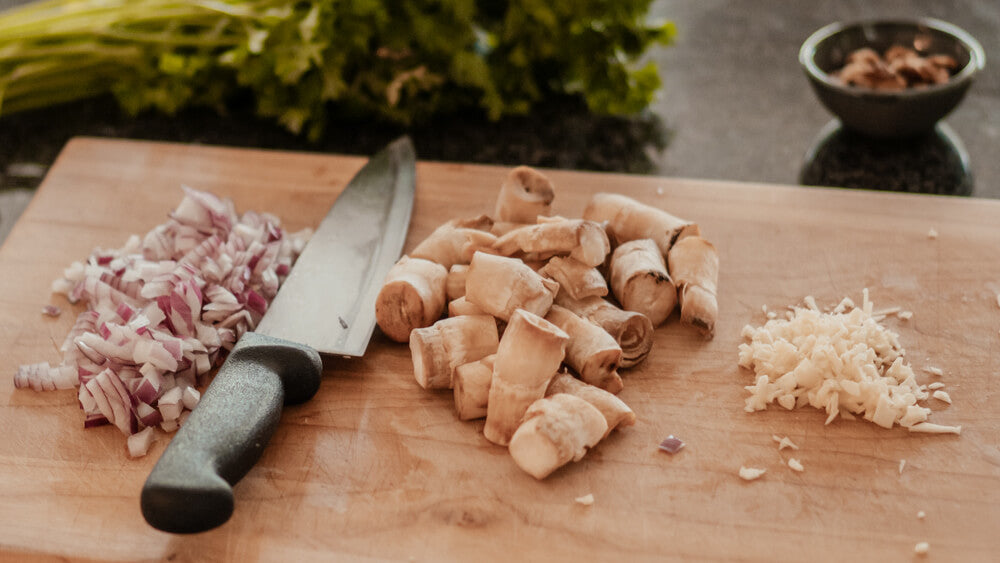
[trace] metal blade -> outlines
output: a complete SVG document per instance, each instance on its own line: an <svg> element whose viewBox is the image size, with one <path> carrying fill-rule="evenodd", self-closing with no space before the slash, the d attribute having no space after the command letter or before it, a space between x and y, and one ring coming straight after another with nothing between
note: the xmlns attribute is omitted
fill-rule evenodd
<svg viewBox="0 0 1000 563"><path fill-rule="evenodd" d="M352 357L364 355L375 325L375 300L388 271L400 256L409 225L415 190L415 154L411 141L404 136L370 159L339 196L301 254L255 332L307 345L322 353Z"/></svg>

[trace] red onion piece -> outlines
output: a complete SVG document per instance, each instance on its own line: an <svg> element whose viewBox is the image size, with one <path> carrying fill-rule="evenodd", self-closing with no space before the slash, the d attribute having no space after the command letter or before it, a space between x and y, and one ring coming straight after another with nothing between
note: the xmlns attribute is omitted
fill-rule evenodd
<svg viewBox="0 0 1000 563"><path fill-rule="evenodd" d="M659 444L659 449L671 454L675 454L685 446L685 443L672 435L670 435Z"/></svg>
<svg viewBox="0 0 1000 563"><path fill-rule="evenodd" d="M148 451L154 439L154 428L151 426L130 436L127 441L127 448L131 457L140 457L145 455Z"/></svg>

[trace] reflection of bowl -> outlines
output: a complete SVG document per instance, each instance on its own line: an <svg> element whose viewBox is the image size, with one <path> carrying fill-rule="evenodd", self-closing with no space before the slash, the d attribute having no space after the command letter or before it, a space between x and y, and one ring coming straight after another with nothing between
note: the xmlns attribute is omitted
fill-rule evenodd
<svg viewBox="0 0 1000 563"><path fill-rule="evenodd" d="M863 135L844 128L837 119L832 119L821 131L806 155L799 177L799 184L871 190L880 190L961 196L970 196L973 190L973 178L969 168L968 155L961 140L945 122L938 123L930 133L905 139L881 139Z"/></svg>
<svg viewBox="0 0 1000 563"><path fill-rule="evenodd" d="M963 98L977 72L983 68L985 57L981 46L970 34L955 26L935 19L921 19L913 21L871 21L852 23L834 23L814 32L800 48L799 60L821 102L849 128L874 137L906 137L928 132L942 118L955 108ZM897 91L880 91L844 84L831 74L843 67L849 54L862 47L869 47L880 53L895 44L912 48L922 55L946 54L954 58L958 67L947 83Z"/></svg>

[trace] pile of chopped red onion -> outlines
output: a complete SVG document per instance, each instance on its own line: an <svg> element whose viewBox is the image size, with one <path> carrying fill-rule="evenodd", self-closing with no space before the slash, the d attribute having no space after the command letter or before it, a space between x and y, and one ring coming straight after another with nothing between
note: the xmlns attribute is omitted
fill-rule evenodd
<svg viewBox="0 0 1000 563"><path fill-rule="evenodd" d="M15 387L41 391L79 387L79 403L85 414L84 427L113 424L129 437L128 444L131 455L143 455L151 443L155 426L170 433L180 426L201 397L197 387L243 333L254 329L312 233L309 229L296 233L284 233L276 216L250 211L238 216L231 201L184 186L185 196L166 222L154 228L142 239L133 234L120 250L95 249L85 263L74 262L53 285L53 292L65 294L71 303L85 302L88 310L80 314L61 347L63 362L55 368L46 363L20 366L14 377ZM58 309L46 307L42 314L58 314Z"/></svg>

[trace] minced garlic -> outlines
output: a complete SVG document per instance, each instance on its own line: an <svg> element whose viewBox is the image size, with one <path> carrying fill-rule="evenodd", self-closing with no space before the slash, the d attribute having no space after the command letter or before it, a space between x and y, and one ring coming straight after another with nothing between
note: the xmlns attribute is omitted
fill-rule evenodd
<svg viewBox="0 0 1000 563"><path fill-rule="evenodd" d="M757 479L766 473L766 469L758 468L753 468L742 466L739 471L739 476L743 479L749 481Z"/></svg>
<svg viewBox="0 0 1000 563"><path fill-rule="evenodd" d="M913 427L926 421L931 410L916 403L929 398L929 393L917 384L915 372L904 360L904 351L896 333L879 324L875 318L872 303L865 288L860 308L846 298L830 313L823 313L813 307L793 307L786 320L771 319L760 327L744 326L743 337L749 341L739 346L739 365L755 372L755 383L745 388L750 392L745 405L746 412L762 411L773 402L789 410L807 405L827 411L827 425L841 413L851 413L886 428L891 428L896 424L918 431L959 433L959 428L934 425L917 430ZM879 313L896 312L897 307ZM939 368L924 368L932 373Z"/></svg>
<svg viewBox="0 0 1000 563"><path fill-rule="evenodd" d="M787 437L780 437L776 435L772 435L772 439L779 444L779 451L786 448L790 448L794 450L798 450L800 448L795 444Z"/></svg>
<svg viewBox="0 0 1000 563"><path fill-rule="evenodd" d="M950 396L946 391L941 390L937 390L933 392L933 398L940 400L949 404L953 403Z"/></svg>

